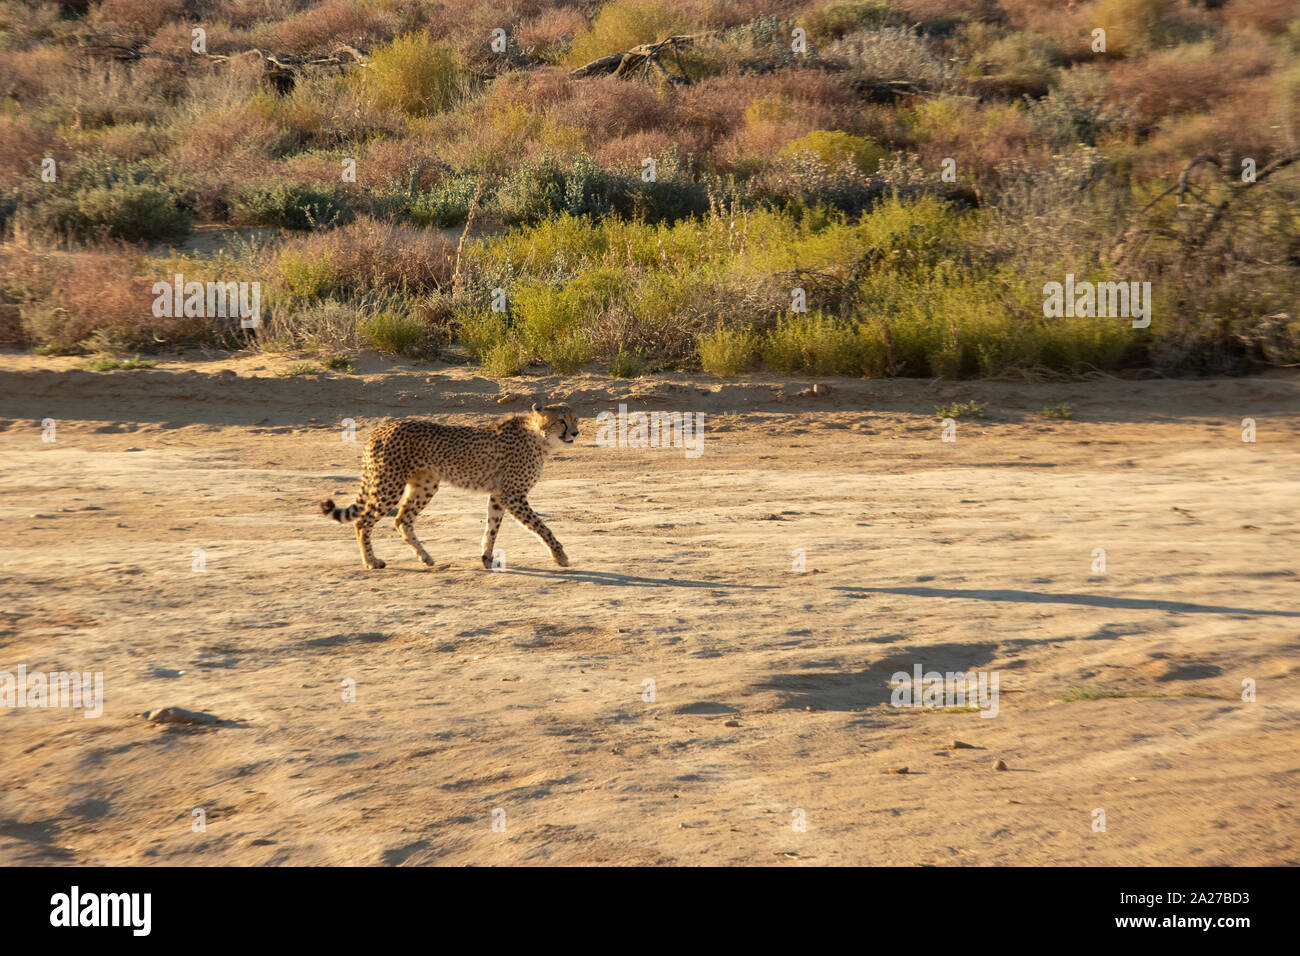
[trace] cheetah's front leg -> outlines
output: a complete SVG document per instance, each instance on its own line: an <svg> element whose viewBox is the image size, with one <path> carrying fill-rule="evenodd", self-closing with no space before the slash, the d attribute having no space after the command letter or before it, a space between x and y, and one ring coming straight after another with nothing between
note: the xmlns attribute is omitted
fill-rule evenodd
<svg viewBox="0 0 1300 956"><path fill-rule="evenodd" d="M492 565L494 544L504 515L504 509L496 496L492 495L489 499L485 528L481 544L481 556L484 569L491 569Z"/></svg>
<svg viewBox="0 0 1300 956"><path fill-rule="evenodd" d="M503 497L502 502L505 507L518 522L534 534L546 544L555 562L562 567L569 567L569 561L561 544L532 508L523 495Z"/></svg>

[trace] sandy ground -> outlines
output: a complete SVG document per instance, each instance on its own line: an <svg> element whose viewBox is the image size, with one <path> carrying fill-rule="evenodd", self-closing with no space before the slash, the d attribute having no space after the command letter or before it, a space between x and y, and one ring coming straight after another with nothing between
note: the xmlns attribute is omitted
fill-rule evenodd
<svg viewBox="0 0 1300 956"><path fill-rule="evenodd" d="M276 378L289 359L270 355L164 361L153 371L76 372L74 360L0 354L0 556L3 566L0 671L102 671L106 703L98 719L69 708L0 709L0 864L1300 864L1297 554L1300 379L963 383L833 381L829 397L795 397L810 382L754 377L731 384L664 375L628 383L597 376L487 381L460 367L393 365L372 357L355 376ZM385 520L375 537L387 570L363 572L350 530L321 518L318 499L351 500L367 429L389 416L427 415L469 424L523 409L539 395L571 401L583 417L580 445L553 460L531 499L566 546L574 567L558 571L533 538L507 519L501 534L506 571L479 568L480 496L444 488L416 526L439 566L424 570ZM617 406L705 412L705 451L596 448L593 416ZM920 664L924 670L998 672L999 710L890 707L890 676ZM972 398L987 403L987 419L959 421L956 442L942 443L935 404ZM168 705L217 715L216 727L158 726L141 714ZM1044 420L1039 409L1073 402L1075 420ZM1256 420L1257 442L1241 441L1244 417ZM358 442L341 440L346 418L356 421ZM55 419L55 442L40 440L45 419ZM794 549L806 552L806 572L792 571Z"/></svg>

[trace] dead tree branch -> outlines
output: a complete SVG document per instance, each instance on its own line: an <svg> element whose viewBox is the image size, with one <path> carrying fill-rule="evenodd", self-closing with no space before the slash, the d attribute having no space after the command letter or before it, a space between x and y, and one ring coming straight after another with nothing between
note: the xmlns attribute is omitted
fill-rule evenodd
<svg viewBox="0 0 1300 956"><path fill-rule="evenodd" d="M1224 219L1232 206L1244 193L1264 182L1279 171L1300 161L1300 149L1273 160L1262 168L1249 180L1240 180L1230 166L1225 165L1215 154L1204 153L1193 158L1181 172L1176 181L1144 206L1111 250L1111 262L1119 262L1133 246L1136 239L1157 232L1143 218L1146 213L1170 195L1176 196L1176 208L1185 208L1193 205L1187 197L1210 207L1209 214L1197 230L1183 239L1188 252L1202 246ZM1228 193L1215 204L1200 195L1190 182L1193 171L1203 165L1213 166L1219 173Z"/></svg>
<svg viewBox="0 0 1300 956"><path fill-rule="evenodd" d="M570 77L581 78L599 75L613 75L623 78L631 77L639 70L643 79L649 80L651 67L655 67L672 83L685 85L692 82L680 54L680 49L694 45L696 38L691 35L669 36L654 43L642 44L625 51L599 58L571 71ZM673 53L679 73L670 72L662 61L665 49Z"/></svg>
<svg viewBox="0 0 1300 956"><path fill-rule="evenodd" d="M80 48L94 55L129 63L149 59L159 59L182 65L195 60L205 60L211 63L224 64L240 58L255 57L261 61L266 79L282 92L292 89L297 73L308 68L332 67L342 71L349 68L368 66L368 57L363 51L346 44L337 45L328 56L314 56L278 54L256 48L227 54L205 53L172 54L142 48L132 43L132 38L117 34L84 34L77 39Z"/></svg>

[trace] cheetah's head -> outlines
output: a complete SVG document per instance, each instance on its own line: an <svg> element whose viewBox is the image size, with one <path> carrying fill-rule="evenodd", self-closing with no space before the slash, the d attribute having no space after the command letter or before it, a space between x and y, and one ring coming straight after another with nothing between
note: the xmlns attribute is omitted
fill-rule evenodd
<svg viewBox="0 0 1300 956"><path fill-rule="evenodd" d="M544 436L547 447L553 450L563 445L571 445L579 433L576 422L576 416L567 404L553 404L543 407L533 404L530 424Z"/></svg>

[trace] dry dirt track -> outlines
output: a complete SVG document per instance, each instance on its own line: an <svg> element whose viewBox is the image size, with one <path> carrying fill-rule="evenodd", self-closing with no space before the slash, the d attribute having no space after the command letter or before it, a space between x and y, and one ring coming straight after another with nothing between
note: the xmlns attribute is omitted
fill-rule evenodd
<svg viewBox="0 0 1300 956"><path fill-rule="evenodd" d="M1031 384L838 381L829 400L791 397L807 383L758 378L699 391L680 376L630 383L589 376L508 381L499 387L462 369L363 368L357 377L276 379L280 359L258 356L105 374L67 371L71 361L0 355L0 559L3 563L0 671L102 670L107 703L97 720L66 709L0 709L0 863L325 864L1299 864L1300 608L1297 583L1300 378ZM389 415L429 414L467 423L522 409L541 392L570 400L584 417L582 445L551 463L532 500L565 544L575 567L556 571L537 542L508 520L501 534L508 570L492 574L476 566L483 501L444 488L416 526L439 567L425 571L385 521L375 537L386 571L362 572L352 535L315 512L318 498L351 499L362 445L340 441L340 419L366 429ZM704 411L705 453L594 448L592 416L624 399L634 407ZM889 707L890 674L923 669L998 671L999 716ZM941 443L933 405L972 397L989 403L989 419L959 423L956 443ZM216 729L162 728L139 715L168 704L213 713L228 722ZM1077 421L1047 422L1034 412L1072 401ZM1241 418L1257 420L1258 442L1241 442ZM1065 700L1075 688L1126 696ZM1106 549L1107 573L1092 573L1093 548ZM43 418L57 421L57 442L41 442ZM806 550L807 573L791 572L794 548ZM1257 701L1241 701L1245 678L1257 682ZM357 701L343 702L342 681L355 680ZM205 811L206 831L192 832L193 809Z"/></svg>

